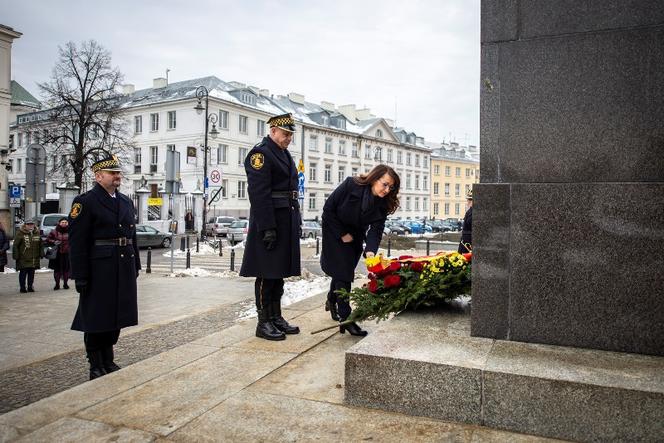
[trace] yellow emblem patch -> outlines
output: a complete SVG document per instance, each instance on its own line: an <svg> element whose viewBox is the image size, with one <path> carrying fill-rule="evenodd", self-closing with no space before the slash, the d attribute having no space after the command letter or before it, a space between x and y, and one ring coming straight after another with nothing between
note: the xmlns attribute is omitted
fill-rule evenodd
<svg viewBox="0 0 664 443"><path fill-rule="evenodd" d="M256 153L251 156L250 161L251 166L255 169L258 170L262 168L264 164L264 157L262 153Z"/></svg>
<svg viewBox="0 0 664 443"><path fill-rule="evenodd" d="M72 206L70 213L70 218L74 219L78 216L79 216L82 210L82 205L79 203L74 203Z"/></svg>

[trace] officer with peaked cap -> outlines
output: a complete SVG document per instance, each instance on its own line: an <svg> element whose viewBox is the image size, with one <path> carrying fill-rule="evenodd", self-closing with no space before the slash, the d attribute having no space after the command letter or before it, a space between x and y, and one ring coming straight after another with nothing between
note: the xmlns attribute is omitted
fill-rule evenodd
<svg viewBox="0 0 664 443"><path fill-rule="evenodd" d="M458 249L458 253L466 253L471 252L472 248L472 213L473 199L472 190L468 190L466 198L468 208L465 214L462 227L462 234L460 243Z"/></svg>
<svg viewBox="0 0 664 443"><path fill-rule="evenodd" d="M289 324L283 317L281 311L281 300L284 290L284 277L300 275L300 255L299 234L301 227L301 221L297 191L298 182L296 166L288 150L295 130L295 123L290 113L269 118L270 133L248 153L244 163L248 184L248 192L251 205L249 227L240 275L256 278L255 293L258 321L256 336L269 340L284 340L286 334L296 334L300 332L298 327Z"/></svg>
<svg viewBox="0 0 664 443"><path fill-rule="evenodd" d="M117 342L121 328L136 325L138 319L136 278L141 267L138 247L136 241L135 212L132 200L117 190L121 183L121 170L117 157L112 156L96 162L92 166L96 184L91 190L74 198L69 216L69 236L71 271L79 297L79 303L71 329L84 332L84 342L90 366L90 380L120 369L114 361L113 347Z"/></svg>

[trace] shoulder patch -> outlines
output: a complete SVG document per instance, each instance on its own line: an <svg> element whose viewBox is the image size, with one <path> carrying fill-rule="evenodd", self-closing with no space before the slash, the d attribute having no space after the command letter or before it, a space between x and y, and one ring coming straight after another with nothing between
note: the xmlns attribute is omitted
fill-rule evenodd
<svg viewBox="0 0 664 443"><path fill-rule="evenodd" d="M69 216L73 219L77 218L80 214L82 210L82 204L77 202L72 205L72 207Z"/></svg>
<svg viewBox="0 0 664 443"><path fill-rule="evenodd" d="M263 167L264 163L264 155L261 153L254 153L250 158L250 163L252 167L253 168L257 170L261 169Z"/></svg>

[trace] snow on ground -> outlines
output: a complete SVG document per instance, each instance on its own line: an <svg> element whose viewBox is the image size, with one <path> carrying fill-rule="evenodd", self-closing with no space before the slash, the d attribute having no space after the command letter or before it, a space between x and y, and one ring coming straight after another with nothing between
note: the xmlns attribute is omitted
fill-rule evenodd
<svg viewBox="0 0 664 443"><path fill-rule="evenodd" d="M8 267L5 267L4 272L6 274L10 274L18 272L16 270L16 269Z"/></svg>
<svg viewBox="0 0 664 443"><path fill-rule="evenodd" d="M177 272L167 274L168 277L208 277L216 275L216 274L202 268L193 267L188 269L180 270Z"/></svg>
<svg viewBox="0 0 664 443"><path fill-rule="evenodd" d="M300 239L300 245L305 247L312 248L316 246L316 239L314 238L308 238L304 239Z"/></svg>

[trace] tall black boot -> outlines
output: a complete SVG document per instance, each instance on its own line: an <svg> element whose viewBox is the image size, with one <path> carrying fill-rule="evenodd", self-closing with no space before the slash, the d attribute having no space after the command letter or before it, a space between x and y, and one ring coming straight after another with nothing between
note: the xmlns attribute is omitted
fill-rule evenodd
<svg viewBox="0 0 664 443"><path fill-rule="evenodd" d="M325 311L330 311L331 318L335 321L339 321L340 319L338 314L336 302L329 299L326 302L325 307Z"/></svg>
<svg viewBox="0 0 664 443"><path fill-rule="evenodd" d="M270 316L272 323L276 328L286 334L299 334L300 330L298 326L290 325L283 317L281 311L281 304L280 300L276 300L278 301L273 301L270 305L271 309Z"/></svg>
<svg viewBox="0 0 664 443"><path fill-rule="evenodd" d="M118 365L114 363L114 357L113 346L111 345L105 348L101 351L103 358L103 366L107 374L108 373L114 372L121 369Z"/></svg>
<svg viewBox="0 0 664 443"><path fill-rule="evenodd" d="M269 317L269 313L267 309L257 309L258 317L258 323L256 329L256 336L262 338L269 340L285 340L285 334L276 328L271 322Z"/></svg>
<svg viewBox="0 0 664 443"><path fill-rule="evenodd" d="M103 360L102 351L97 350L95 351L86 351L88 360L90 364L90 380L95 379L107 374L107 373L103 366Z"/></svg>

